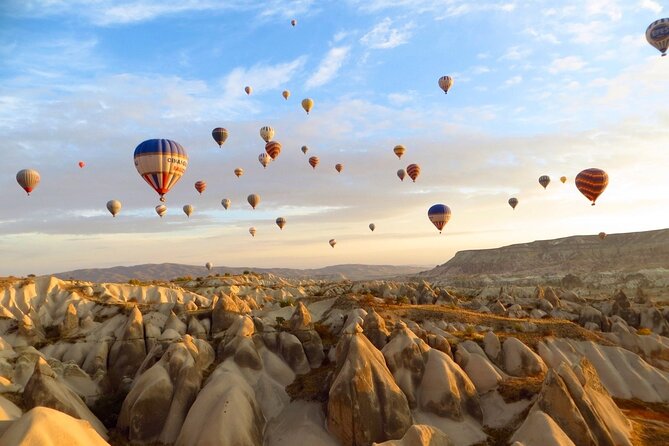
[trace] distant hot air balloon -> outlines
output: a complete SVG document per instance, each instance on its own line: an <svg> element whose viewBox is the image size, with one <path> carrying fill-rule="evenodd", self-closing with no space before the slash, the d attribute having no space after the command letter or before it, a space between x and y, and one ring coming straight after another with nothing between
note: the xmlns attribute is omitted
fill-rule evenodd
<svg viewBox="0 0 669 446"><path fill-rule="evenodd" d="M518 199L514 197L508 200L508 204L515 210L515 206L516 207L518 203Z"/></svg>
<svg viewBox="0 0 669 446"><path fill-rule="evenodd" d="M16 179L18 183L27 193L29 195L38 184L40 181L40 174L36 170L30 169L24 169L19 171L16 175Z"/></svg>
<svg viewBox="0 0 669 446"><path fill-rule="evenodd" d="M301 147L301 151L306 155L307 151L308 153L309 148L305 145Z"/></svg>
<svg viewBox="0 0 669 446"><path fill-rule="evenodd" d="M608 175L605 171L597 168L590 168L580 172L576 177L575 182L577 188L586 198L592 202L592 206L594 206L597 199L606 188L609 180Z"/></svg>
<svg viewBox="0 0 669 446"><path fill-rule="evenodd" d="M268 126L264 126L262 127L261 127L259 132L261 137L266 143L270 141L274 137L275 133L274 129L272 127Z"/></svg>
<svg viewBox="0 0 669 446"><path fill-rule="evenodd" d="M604 240L607 236L608 235L604 232L600 232L598 235L598 237L602 240Z"/></svg>
<svg viewBox="0 0 669 446"><path fill-rule="evenodd" d="M278 227L282 230L286 223L286 219L282 217L280 217L276 219L276 223Z"/></svg>
<svg viewBox="0 0 669 446"><path fill-rule="evenodd" d="M669 18L664 18L655 21L649 25L646 31L646 38L649 44L650 44L660 51L662 56L666 56L666 52L669 45Z"/></svg>
<svg viewBox="0 0 669 446"><path fill-rule="evenodd" d="M86 164L82 161L79 161L78 164L80 168L83 168L85 165Z"/></svg>
<svg viewBox="0 0 669 446"><path fill-rule="evenodd" d="M546 188L550 182L550 177L546 175L543 175L539 177L538 181L541 186L545 189L547 189Z"/></svg>
<svg viewBox="0 0 669 446"><path fill-rule="evenodd" d="M566 176L562 176L561 175L560 180L563 184L566 183L567 179L567 177Z"/></svg>
<svg viewBox="0 0 669 446"><path fill-rule="evenodd" d="M222 206L227 210L230 206L231 204L231 200L227 198L223 198L221 202Z"/></svg>
<svg viewBox="0 0 669 446"><path fill-rule="evenodd" d="M250 227L249 229L249 233L254 237L257 231L255 227Z"/></svg>
<svg viewBox="0 0 669 446"><path fill-rule="evenodd" d="M257 194L250 194L247 198L248 203L252 206L253 209L257 208L256 207L260 202L260 196Z"/></svg>
<svg viewBox="0 0 669 446"><path fill-rule="evenodd" d="M207 186L205 181L201 180L198 180L194 185L195 188L198 192L200 194L205 191L206 187Z"/></svg>
<svg viewBox="0 0 669 446"><path fill-rule="evenodd" d="M248 96L249 95L251 94L253 90L251 86L246 86L244 89L244 90Z"/></svg>
<svg viewBox="0 0 669 446"><path fill-rule="evenodd" d="M415 182L420 173L421 170L419 165L417 164L411 164L407 166L406 171L406 172L413 182Z"/></svg>
<svg viewBox="0 0 669 446"><path fill-rule="evenodd" d="M406 175L406 171L404 169L400 169L397 171L397 175L402 182L405 177Z"/></svg>
<svg viewBox="0 0 669 446"><path fill-rule="evenodd" d="M106 206L108 210L112 215L114 217L119 213L122 207L122 205L120 201L116 200L111 200L107 202Z"/></svg>
<svg viewBox="0 0 669 446"><path fill-rule="evenodd" d="M207 262L205 265L206 269L210 271L212 270L213 266L214 265L210 262Z"/></svg>
<svg viewBox="0 0 669 446"><path fill-rule="evenodd" d="M369 225L369 229L373 232L375 229L375 225L374 223L370 223Z"/></svg>
<svg viewBox="0 0 669 446"><path fill-rule="evenodd" d="M451 217L451 211L449 207L443 204L436 204L429 208L428 212L428 216L430 220L439 231L440 234L443 228L447 224Z"/></svg>
<svg viewBox="0 0 669 446"><path fill-rule="evenodd" d="M337 243L335 239L330 239L329 242L330 245L333 249L336 244Z"/></svg>
<svg viewBox="0 0 669 446"><path fill-rule="evenodd" d="M306 98L302 100L301 104L303 108L306 112L308 115L314 104L314 101L310 98Z"/></svg>
<svg viewBox="0 0 669 446"><path fill-rule="evenodd" d="M183 210L187 217L190 217L194 209L192 205L188 204L183 206Z"/></svg>
<svg viewBox="0 0 669 446"><path fill-rule="evenodd" d="M157 213L161 218L166 214L167 210L167 207L163 204L161 204L155 207L156 214Z"/></svg>
<svg viewBox="0 0 669 446"><path fill-rule="evenodd" d="M297 21L296 19L292 19L291 21L291 25L294 27L295 25L296 27Z"/></svg>
<svg viewBox="0 0 669 446"><path fill-rule="evenodd" d="M272 160L271 158L267 153L263 152L258 157L259 162L263 165L264 168L268 167L267 166Z"/></svg>
<svg viewBox="0 0 669 446"><path fill-rule="evenodd" d="M179 180L186 170L188 163L188 156L184 148L179 144L173 141L165 139L151 139L143 142L136 147L134 154L134 161L137 171L142 177L160 196L160 201L165 201L164 196Z"/></svg>
<svg viewBox="0 0 669 446"><path fill-rule="evenodd" d="M443 90L445 94L447 94L453 84L453 80L452 77L448 76L441 76L443 77L439 78L438 83L439 87Z"/></svg>
<svg viewBox="0 0 669 446"><path fill-rule="evenodd" d="M311 156L308 161L314 170L319 163L319 158L316 156Z"/></svg>
<svg viewBox="0 0 669 446"><path fill-rule="evenodd" d="M393 150L395 154L400 160L402 156L403 156L406 151L406 148L402 145L396 145Z"/></svg>
<svg viewBox="0 0 669 446"><path fill-rule="evenodd" d="M343 169L343 164L338 163L338 164L335 165L335 168L339 174Z"/></svg>
<svg viewBox="0 0 669 446"><path fill-rule="evenodd" d="M287 99L289 98L291 93L290 92L289 90L285 90L282 92L282 96L283 96L285 100L289 100Z"/></svg>
<svg viewBox="0 0 669 446"><path fill-rule="evenodd" d="M212 136L213 138L219 146L220 148L224 144L228 137L228 133L227 129L219 127L216 127L212 132Z"/></svg>
<svg viewBox="0 0 669 446"><path fill-rule="evenodd" d="M234 173L238 178L242 176L244 174L244 170L241 168L236 168L234 171Z"/></svg>
<svg viewBox="0 0 669 446"><path fill-rule="evenodd" d="M282 145L277 141L268 141L265 147L265 150L267 153L272 159L273 160L277 158L281 151Z"/></svg>

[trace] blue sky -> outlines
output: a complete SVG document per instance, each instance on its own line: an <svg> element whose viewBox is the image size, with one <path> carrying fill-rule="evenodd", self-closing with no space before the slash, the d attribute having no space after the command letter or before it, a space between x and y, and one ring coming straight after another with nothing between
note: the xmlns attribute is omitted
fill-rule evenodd
<svg viewBox="0 0 669 446"><path fill-rule="evenodd" d="M524 1L399 0L339 1L99 1L12 0L0 4L0 129L4 142L4 161L0 166L0 251L0 274L46 273L76 268L168 261L198 264L310 267L339 263L439 264L458 251L578 234L623 232L667 227L666 199L658 191L669 190L666 149L669 96L664 85L669 62L644 41L646 25L667 14L667 2L648 0ZM139 178L132 162L133 149L143 140L159 137L177 140L189 151L189 171L168 195L169 214L162 220L155 216L156 194ZM593 209L573 186L574 175L588 166L608 170L612 183ZM271 125L284 149L266 171L256 161L264 146L257 132L262 125ZM454 215L441 237L427 219L426 210L435 202L450 205ZM15 183L16 171L30 167L40 171L43 181L29 199ZM414 161L423 168L417 184L399 182L394 173ZM210 139L211 128L225 126L231 134L222 150ZM122 214L112 220L103 205L112 197L123 201ZM314 172L299 149L307 144L322 162ZM456 80L447 97L437 87L437 79L446 73ZM252 212L244 200L252 192L264 197L259 209ZM314 110L307 118L299 103L305 96L315 99ZM199 197L192 186L199 178L208 182L208 190ZM554 179L545 192L536 181L543 173ZM400 162L391 151L397 143L408 147ZM189 202L197 210L188 220L180 208ZM273 223L280 215L289 222L282 232ZM514 212L505 202L513 195L521 201ZM227 212L219 204L225 196L234 202ZM237 180L232 171L243 166L245 175ZM259 228L255 240L248 235L248 226ZM285 88L293 93L287 102L280 95ZM338 161L346 166L340 175L333 168ZM243 93L244 85L254 86L251 97ZM339 241L334 250L326 243L331 237ZM556 180L563 174L570 179L564 186ZM373 234L366 227L371 221L377 225Z"/></svg>

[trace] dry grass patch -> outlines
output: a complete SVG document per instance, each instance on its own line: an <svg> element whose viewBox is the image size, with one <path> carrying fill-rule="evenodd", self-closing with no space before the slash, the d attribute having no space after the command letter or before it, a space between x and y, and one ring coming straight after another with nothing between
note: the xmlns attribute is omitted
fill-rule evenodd
<svg viewBox="0 0 669 446"><path fill-rule="evenodd" d="M332 363L328 363L316 369L312 369L306 374L296 376L294 381L286 387L286 391L291 398L291 401L298 399L308 401L315 401L323 404L327 404L331 377L337 364Z"/></svg>
<svg viewBox="0 0 669 446"><path fill-rule="evenodd" d="M497 390L507 404L525 399L528 400L532 398L540 392L543 384L544 376L542 375L535 377L524 377L520 378L512 377L506 379L500 383Z"/></svg>

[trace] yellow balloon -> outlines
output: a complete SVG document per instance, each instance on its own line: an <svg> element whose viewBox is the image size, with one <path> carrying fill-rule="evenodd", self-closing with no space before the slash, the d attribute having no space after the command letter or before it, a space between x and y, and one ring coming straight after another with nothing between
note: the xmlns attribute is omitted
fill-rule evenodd
<svg viewBox="0 0 669 446"><path fill-rule="evenodd" d="M304 98L301 103L303 108L306 112L308 115L314 104L314 101L310 98Z"/></svg>

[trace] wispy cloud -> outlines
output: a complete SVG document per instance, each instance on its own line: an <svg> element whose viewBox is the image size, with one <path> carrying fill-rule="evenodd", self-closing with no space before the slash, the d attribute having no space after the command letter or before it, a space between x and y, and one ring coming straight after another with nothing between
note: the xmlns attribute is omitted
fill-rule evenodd
<svg viewBox="0 0 669 446"><path fill-rule="evenodd" d="M644 9L649 10L655 13L660 13L663 9L662 5L653 0L640 0L638 4L640 8Z"/></svg>
<svg viewBox="0 0 669 446"><path fill-rule="evenodd" d="M517 4L513 1L496 1L488 2L484 1L474 2L467 0L349 0L350 3L359 9L366 12L376 12L391 9L407 9L416 14L430 13L437 20L449 17L455 17L473 13L489 11L495 11L510 12L515 10Z"/></svg>
<svg viewBox="0 0 669 446"><path fill-rule="evenodd" d="M307 59L305 55L288 62L272 65L262 64L258 64L249 68L241 67L234 68L231 72L222 79L221 83L224 89L224 96L228 98L237 98L245 96L244 87L248 85L252 87L255 93L259 93L285 86L304 66Z"/></svg>
<svg viewBox="0 0 669 446"><path fill-rule="evenodd" d="M520 46L513 46L508 48L504 54L498 59L503 60L520 60L525 58L533 52L529 48L525 48Z"/></svg>
<svg viewBox="0 0 669 446"><path fill-rule="evenodd" d="M393 20L387 17L378 23L367 33L359 41L367 47L377 49L390 49L407 43L412 35L411 31L414 26L412 21L398 28L393 28Z"/></svg>
<svg viewBox="0 0 669 446"><path fill-rule="evenodd" d="M581 69L586 66L586 62L578 56L565 56L567 57L558 58L552 61L548 68L549 72L555 74L565 72L577 71Z"/></svg>
<svg viewBox="0 0 669 446"><path fill-rule="evenodd" d="M508 87L509 86L520 84L523 80L522 76L518 75L517 75L507 79L504 83L504 85Z"/></svg>
<svg viewBox="0 0 669 446"><path fill-rule="evenodd" d="M351 48L345 45L344 47L335 47L330 49L319 65L316 71L306 82L306 88L314 88L324 85L335 77L348 56Z"/></svg>

